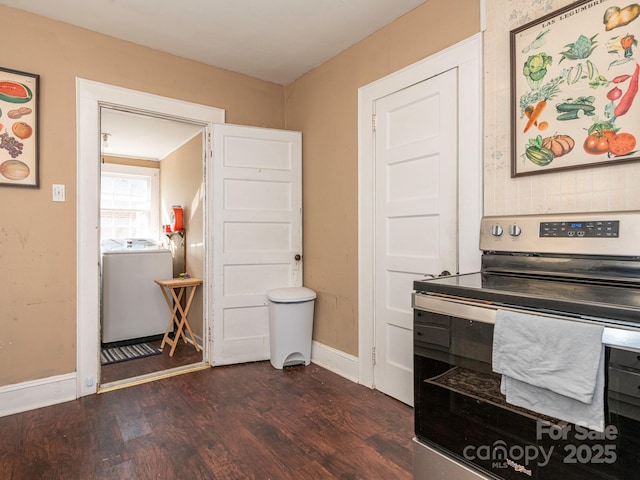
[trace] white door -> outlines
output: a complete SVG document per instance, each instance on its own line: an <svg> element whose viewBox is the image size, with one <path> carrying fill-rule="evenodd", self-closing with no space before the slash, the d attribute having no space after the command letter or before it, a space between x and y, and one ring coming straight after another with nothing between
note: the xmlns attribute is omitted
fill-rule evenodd
<svg viewBox="0 0 640 480"><path fill-rule="evenodd" d="M458 270L457 247L457 141L457 69L453 69L375 101L375 225L375 348L374 380L375 388L408 404L413 405L413 319L410 293L413 289L413 281L428 275L439 275L445 270L455 274Z"/></svg>
<svg viewBox="0 0 640 480"><path fill-rule="evenodd" d="M213 190L208 197L213 199L215 216L209 238L212 239L212 293L213 331L212 338L213 364L220 365L269 359L269 328L266 292L270 289L302 285L302 276L301 143L301 132L296 132L230 125L213 125Z"/></svg>

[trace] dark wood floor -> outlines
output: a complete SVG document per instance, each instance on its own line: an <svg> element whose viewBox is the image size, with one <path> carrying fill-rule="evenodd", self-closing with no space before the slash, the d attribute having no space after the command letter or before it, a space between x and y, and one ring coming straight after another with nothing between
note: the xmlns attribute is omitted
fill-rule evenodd
<svg viewBox="0 0 640 480"><path fill-rule="evenodd" d="M413 409L385 395L349 381L313 364L276 370L267 362L213 368L88 397L58 405L0 418L0 479L5 480L60 479L333 479L410 479L412 468Z"/></svg>
<svg viewBox="0 0 640 480"><path fill-rule="evenodd" d="M181 340L178 343L172 357L169 356L170 346L166 345L160 355L150 356L102 366L100 374L100 383L103 384L134 377L150 373L159 372L173 368L197 363L202 361L202 350L198 352L191 344L185 343ZM161 344L161 340L148 342L154 346L159 348Z"/></svg>

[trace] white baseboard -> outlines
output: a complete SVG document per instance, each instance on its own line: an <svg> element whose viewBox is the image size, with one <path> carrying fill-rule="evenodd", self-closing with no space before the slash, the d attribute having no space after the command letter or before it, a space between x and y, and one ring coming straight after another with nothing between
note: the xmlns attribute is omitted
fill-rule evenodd
<svg viewBox="0 0 640 480"><path fill-rule="evenodd" d="M48 406L76 399L77 386L76 381L76 373L69 373L69 374L54 376L27 382L0 387L0 417Z"/></svg>
<svg viewBox="0 0 640 480"><path fill-rule="evenodd" d="M77 399L76 373L61 375L0 387L0 417L6 416ZM356 383L359 383L359 361L357 357L314 341L312 345L311 362Z"/></svg>
<svg viewBox="0 0 640 480"><path fill-rule="evenodd" d="M359 358L315 341L312 344L311 359L312 363L316 364L356 383L359 383Z"/></svg>

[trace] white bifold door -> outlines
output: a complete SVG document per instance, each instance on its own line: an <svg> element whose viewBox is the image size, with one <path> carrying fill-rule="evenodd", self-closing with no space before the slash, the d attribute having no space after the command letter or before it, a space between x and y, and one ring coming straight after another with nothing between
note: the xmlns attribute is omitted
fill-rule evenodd
<svg viewBox="0 0 640 480"><path fill-rule="evenodd" d="M230 125L214 125L212 134L213 192L209 192L209 198L213 203L214 218L209 232L212 274L208 275L211 290L209 311L213 316L213 330L210 334L213 364L220 365L269 359L269 323L266 293L269 289L302 286L302 241L301 168L302 158L301 133L297 132Z"/></svg>

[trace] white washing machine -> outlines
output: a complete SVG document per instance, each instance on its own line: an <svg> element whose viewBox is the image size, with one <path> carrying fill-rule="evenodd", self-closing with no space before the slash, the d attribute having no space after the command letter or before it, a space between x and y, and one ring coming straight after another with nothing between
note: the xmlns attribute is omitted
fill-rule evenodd
<svg viewBox="0 0 640 480"><path fill-rule="evenodd" d="M159 286L153 282L158 279L168 279L173 277L172 259L171 252L152 239L109 239L101 242L102 260L102 288L101 309L102 343L109 343L159 335L163 335L170 318L170 313Z"/></svg>

